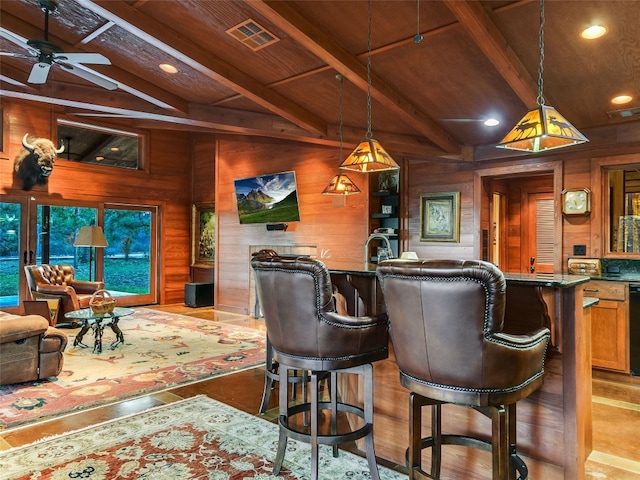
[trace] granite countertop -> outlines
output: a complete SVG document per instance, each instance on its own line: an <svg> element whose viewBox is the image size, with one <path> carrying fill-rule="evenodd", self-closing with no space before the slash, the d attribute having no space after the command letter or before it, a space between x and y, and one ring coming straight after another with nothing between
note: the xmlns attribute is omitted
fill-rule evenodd
<svg viewBox="0 0 640 480"><path fill-rule="evenodd" d="M605 273L600 276L591 276L590 278L593 280L616 281L619 282L640 282L640 273L631 273L613 274L609 274Z"/></svg>
<svg viewBox="0 0 640 480"><path fill-rule="evenodd" d="M322 259L321 261L324 263L332 274L353 275L368 276L375 277L376 273L377 264L373 263L342 262L338 262Z"/></svg>
<svg viewBox="0 0 640 480"><path fill-rule="evenodd" d="M516 285L545 286L545 287L564 288L574 287L581 284L586 283L592 279L588 276L578 275L550 274L530 274L504 273L507 284Z"/></svg>
<svg viewBox="0 0 640 480"><path fill-rule="evenodd" d="M507 284L518 285L540 286L560 288L567 288L576 286L589 281L591 277L580 275L548 274L531 274L503 273ZM374 277L376 273L377 264L373 263L343 262L337 262L329 260L324 261L331 274L369 276Z"/></svg>
<svg viewBox="0 0 640 480"><path fill-rule="evenodd" d="M595 305L599 303L600 299L596 297L583 297L583 308L588 308Z"/></svg>

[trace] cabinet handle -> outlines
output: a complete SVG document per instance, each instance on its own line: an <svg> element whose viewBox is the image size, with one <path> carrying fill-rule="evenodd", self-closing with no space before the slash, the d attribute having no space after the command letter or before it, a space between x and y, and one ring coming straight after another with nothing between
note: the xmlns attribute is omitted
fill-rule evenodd
<svg viewBox="0 0 640 480"><path fill-rule="evenodd" d="M599 289L586 289L585 287L584 292L595 293L599 292Z"/></svg>

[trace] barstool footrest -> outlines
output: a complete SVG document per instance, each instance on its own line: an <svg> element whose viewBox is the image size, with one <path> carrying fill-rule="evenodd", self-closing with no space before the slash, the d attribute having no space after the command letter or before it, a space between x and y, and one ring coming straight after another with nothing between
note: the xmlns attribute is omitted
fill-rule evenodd
<svg viewBox="0 0 640 480"><path fill-rule="evenodd" d="M441 437L441 445L454 445L480 449L488 452L492 452L492 447L491 442L480 438L462 435L448 434L443 434ZM528 476L528 468L525 462L515 451L515 445L512 445L509 457L510 464L515 468L519 475L515 480L527 480ZM414 467L414 478L429 480L435 479L419 467ZM421 439L421 450L433 447L434 441L434 437L425 437ZM407 449L405 455L407 468L412 468L409 464L409 449Z"/></svg>
<svg viewBox="0 0 640 480"><path fill-rule="evenodd" d="M372 431L373 426L369 423L365 423L362 427L342 434L317 434L317 440L318 444L337 445L357 440L366 436ZM286 416L279 416L279 424L287 433L288 437L307 443L311 443L311 434L291 427ZM363 409L355 405L337 402L337 412L344 412L353 414L365 420ZM304 403L288 407L288 411L289 417L297 414L310 412L312 407L311 403ZM332 406L331 402L318 402L318 410L331 410Z"/></svg>

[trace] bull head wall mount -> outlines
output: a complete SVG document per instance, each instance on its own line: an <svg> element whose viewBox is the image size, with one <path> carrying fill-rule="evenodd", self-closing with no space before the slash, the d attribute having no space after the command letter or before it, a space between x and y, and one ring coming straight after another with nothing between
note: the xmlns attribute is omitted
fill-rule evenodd
<svg viewBox="0 0 640 480"><path fill-rule="evenodd" d="M34 185L46 186L48 178L51 174L53 169L56 156L64 151L64 145L57 149L52 141L44 138L33 137L29 139L27 132L22 139L23 148L17 155L14 162L14 171L23 184L23 190L28 191L32 189Z"/></svg>

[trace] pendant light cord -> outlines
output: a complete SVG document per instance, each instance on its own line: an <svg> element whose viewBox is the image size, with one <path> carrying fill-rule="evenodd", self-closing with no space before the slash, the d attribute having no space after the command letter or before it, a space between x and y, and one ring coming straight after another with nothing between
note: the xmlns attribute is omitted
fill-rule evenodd
<svg viewBox="0 0 640 480"><path fill-rule="evenodd" d="M367 128L366 139L370 140L372 136L371 94L371 59L372 43L371 39L372 35L372 13L371 0L368 0L368 45L367 68Z"/></svg>
<svg viewBox="0 0 640 480"><path fill-rule="evenodd" d="M340 102L339 105L339 143L340 141L339 150L339 158L342 159L343 157L343 84L344 76L340 74L337 74L336 77L340 82L339 97Z"/></svg>
<svg viewBox="0 0 640 480"><path fill-rule="evenodd" d="M544 56L544 26L545 22L544 5L544 0L540 0L540 16L539 39L539 53L540 59L538 73L538 90L537 103L539 107L545 104L545 100L543 94L543 74L544 66L543 68Z"/></svg>

